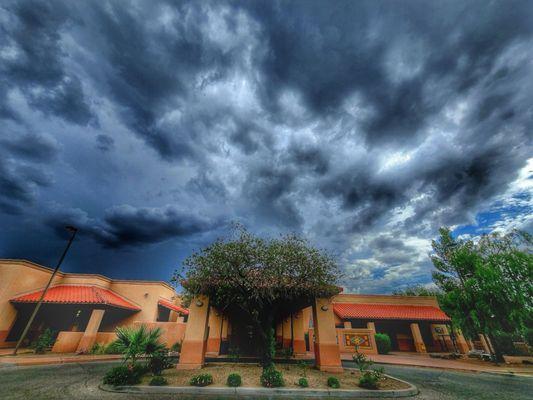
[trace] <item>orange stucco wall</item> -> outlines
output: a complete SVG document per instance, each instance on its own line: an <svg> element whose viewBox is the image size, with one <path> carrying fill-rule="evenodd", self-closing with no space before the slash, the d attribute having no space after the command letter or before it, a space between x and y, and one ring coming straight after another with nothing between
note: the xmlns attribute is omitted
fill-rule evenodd
<svg viewBox="0 0 533 400"><path fill-rule="evenodd" d="M96 342L103 340L102 332L106 331L112 333L110 337L114 337L113 331L117 326L130 325L141 323L156 323L158 312L158 300L163 299L180 306L181 300L173 288L164 282L148 281L115 280L99 275L91 274L64 273L60 272L55 276L52 286L59 284L72 285L94 285L111 290L141 308L140 312L136 312L123 319L106 325L99 326ZM52 273L52 269L24 260L0 260L0 347L12 346L13 343L4 342L16 318L17 310L9 301L13 297L38 290L45 287ZM177 322L179 316L173 310L170 314L170 320L175 322L158 323L169 333L164 332L165 340L172 344L184 337L185 324ZM73 335L68 332L58 334L62 344L58 344L56 350L71 348L78 335Z"/></svg>

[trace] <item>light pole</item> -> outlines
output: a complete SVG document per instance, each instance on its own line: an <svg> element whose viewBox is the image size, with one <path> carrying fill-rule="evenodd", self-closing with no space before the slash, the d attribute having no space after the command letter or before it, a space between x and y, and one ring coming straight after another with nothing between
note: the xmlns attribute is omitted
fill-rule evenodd
<svg viewBox="0 0 533 400"><path fill-rule="evenodd" d="M71 245L75 237L78 229L72 226L67 226L66 229L72 233L67 245L62 254L46 286L43 291L39 300L36 305L34 310L28 321L26 326L19 339L14 350L13 355L16 355L18 350L22 343L32 323L40 308L44 298L51 284Z"/></svg>

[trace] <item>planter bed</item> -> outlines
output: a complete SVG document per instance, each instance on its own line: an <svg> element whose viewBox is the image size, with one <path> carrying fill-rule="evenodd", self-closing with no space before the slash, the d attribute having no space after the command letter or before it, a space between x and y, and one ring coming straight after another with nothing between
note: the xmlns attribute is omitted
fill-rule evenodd
<svg viewBox="0 0 533 400"><path fill-rule="evenodd" d="M183 370L171 369L163 371L163 376L168 380L169 386L189 386L190 378L201 373L210 373L213 377L213 384L208 387L226 387L226 382L227 378L230 373L237 373L242 377L242 387L261 387L260 382L260 376L263 369L257 365L234 363L210 363L200 370ZM353 389L362 390L358 387L359 375L359 371L346 369L342 374L334 374L320 371L312 368L307 368L306 373L310 389L329 389L326 383L328 376L334 376L338 378L341 385L341 389ZM275 368L282 372L285 382L284 389L293 388L299 388L297 384L298 379L302 376L302 370L299 366L292 364L277 364ZM404 389L410 386L405 383L389 377L385 377L380 386L380 390L386 389L391 390ZM151 377L147 376L143 378L142 385L148 385Z"/></svg>

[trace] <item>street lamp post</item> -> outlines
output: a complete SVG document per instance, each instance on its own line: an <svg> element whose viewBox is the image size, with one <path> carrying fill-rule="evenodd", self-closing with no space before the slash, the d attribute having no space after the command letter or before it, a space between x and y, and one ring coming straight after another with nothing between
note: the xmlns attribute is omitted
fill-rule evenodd
<svg viewBox="0 0 533 400"><path fill-rule="evenodd" d="M43 291L39 300L36 305L34 310L27 323L22 334L19 339L14 350L13 355L16 355L19 348L28 332L30 327L42 304L44 298L49 288L65 257L75 237L78 230L72 226L67 226L66 229L72 233L70 238L47 284Z"/></svg>

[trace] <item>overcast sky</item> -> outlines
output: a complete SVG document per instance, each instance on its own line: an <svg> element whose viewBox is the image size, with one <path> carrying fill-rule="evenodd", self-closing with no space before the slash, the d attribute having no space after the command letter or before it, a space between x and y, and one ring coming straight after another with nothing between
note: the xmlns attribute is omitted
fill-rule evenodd
<svg viewBox="0 0 533 400"><path fill-rule="evenodd" d="M516 227L532 232L533 1L269 1L215 2L99 1L3 1L0 5L0 258L26 258L53 267L65 244L64 224L74 224L82 230L63 266L66 271L101 273L116 278L168 279L186 255L228 232L231 221L240 221L254 233L267 236L295 231L335 255L345 273L342 283L348 292L386 293L410 284L431 283L430 243L445 224L464 237Z"/></svg>

